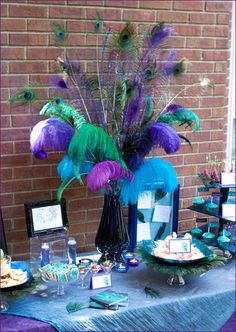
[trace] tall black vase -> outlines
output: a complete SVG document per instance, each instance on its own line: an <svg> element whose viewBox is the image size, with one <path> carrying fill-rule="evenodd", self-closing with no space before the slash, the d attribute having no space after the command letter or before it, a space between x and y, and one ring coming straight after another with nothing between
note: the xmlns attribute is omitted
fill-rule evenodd
<svg viewBox="0 0 236 332"><path fill-rule="evenodd" d="M122 261L122 253L128 250L129 246L129 237L124 220L121 205L119 201L119 195L109 195L105 194L104 199L104 204L101 219L96 237L95 242L97 249L102 255L99 261L104 261L107 259L113 261Z"/></svg>

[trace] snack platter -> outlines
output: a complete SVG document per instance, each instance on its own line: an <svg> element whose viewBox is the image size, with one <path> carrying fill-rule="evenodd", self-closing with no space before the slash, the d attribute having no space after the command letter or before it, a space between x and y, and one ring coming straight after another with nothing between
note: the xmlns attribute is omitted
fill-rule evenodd
<svg viewBox="0 0 236 332"><path fill-rule="evenodd" d="M9 288L21 285L27 282L29 278L28 279L27 271L24 271L20 269L11 269L7 275L1 276L1 288Z"/></svg>
<svg viewBox="0 0 236 332"><path fill-rule="evenodd" d="M42 278L44 281L63 282L70 282L78 279L79 271L76 265L70 264L66 264L58 262L54 262L56 263L52 263L48 264L38 270L41 272Z"/></svg>
<svg viewBox="0 0 236 332"><path fill-rule="evenodd" d="M199 241L195 239L192 240L191 247L191 253L182 253L174 254L169 252L168 241L168 236L165 240L151 241L143 241L143 247L150 255L154 257L158 260L172 264L189 264L210 258L213 254L211 250Z"/></svg>

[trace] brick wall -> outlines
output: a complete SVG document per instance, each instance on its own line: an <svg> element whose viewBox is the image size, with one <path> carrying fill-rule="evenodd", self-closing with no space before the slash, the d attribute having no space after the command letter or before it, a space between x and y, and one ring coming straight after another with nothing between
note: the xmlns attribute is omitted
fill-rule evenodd
<svg viewBox="0 0 236 332"><path fill-rule="evenodd" d="M1 204L9 251L16 258L26 258L28 250L28 243L23 203L28 202L55 198L57 188L60 182L56 173L56 165L61 156L52 153L44 162L31 157L29 142L31 128L39 121L38 112L43 103L51 94L50 89L42 88L47 82L50 73L55 70L54 61L61 51L54 46L51 34L50 22L56 20L67 21L67 29L70 33L69 40L71 47L89 67L95 56L95 44L92 21L96 15L96 9L100 10L104 19L116 31L122 26L122 22L129 20L138 24L141 32L145 24L151 25L158 21L164 21L173 26L178 34L172 41L172 45L179 50L179 58L186 56L191 62L188 73L178 80L178 85L172 88L177 91L186 83L192 83L205 76L214 81L214 88L203 91L201 97L194 87L182 96L184 105L193 109L201 119L201 131L194 134L188 130L184 133L192 140L192 149L185 143L177 154L165 158L171 161L176 168L181 187L180 210L180 230L192 228L194 224L194 213L186 209L196 194L199 183L196 176L197 172L203 169L208 154L221 158L225 157L228 92L227 87L229 60L231 8L231 1L144 1L140 0L122 1L105 1L53 0L49 1L27 0L10 1L4 0L1 6L1 44L1 164ZM94 249L94 240L99 221L103 199L101 195L91 193L76 183L72 183L64 194L68 204L68 214L70 225L70 233L76 236L80 251ZM37 84L41 99L31 107L10 107L6 100L21 87L28 84ZM159 156L161 151L155 151Z"/></svg>

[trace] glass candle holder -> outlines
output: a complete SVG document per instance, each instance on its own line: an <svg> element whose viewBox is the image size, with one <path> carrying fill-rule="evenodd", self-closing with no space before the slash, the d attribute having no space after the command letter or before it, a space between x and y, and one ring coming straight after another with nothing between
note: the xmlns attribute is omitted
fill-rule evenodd
<svg viewBox="0 0 236 332"><path fill-rule="evenodd" d="M127 259L127 262L129 266L134 267L138 266L139 264L139 259L138 259L135 257Z"/></svg>
<svg viewBox="0 0 236 332"><path fill-rule="evenodd" d="M222 235L224 236L219 236L217 239L218 244L221 249L227 249L230 242L230 239L226 236Z"/></svg>
<svg viewBox="0 0 236 332"><path fill-rule="evenodd" d="M193 204L195 208L200 209L202 209L204 206L205 200L201 197L195 197L192 201Z"/></svg>
<svg viewBox="0 0 236 332"><path fill-rule="evenodd" d="M210 232L207 232L202 235L204 240L206 244L210 245L214 242L215 236L214 234Z"/></svg>
<svg viewBox="0 0 236 332"><path fill-rule="evenodd" d="M117 262L117 265L116 263L115 268L116 272L122 273L126 273L129 269L129 264L126 262L124 262L120 261L122 262Z"/></svg>

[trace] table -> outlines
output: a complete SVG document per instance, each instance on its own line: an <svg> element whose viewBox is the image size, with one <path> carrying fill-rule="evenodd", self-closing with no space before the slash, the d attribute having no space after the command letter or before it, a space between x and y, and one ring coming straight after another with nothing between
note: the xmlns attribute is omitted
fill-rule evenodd
<svg viewBox="0 0 236 332"><path fill-rule="evenodd" d="M100 292L100 290L79 289L76 283L67 287L65 297L56 297L53 286L43 290L47 297L41 297L39 293L27 296L10 302L10 314L14 313L22 316L34 318L45 322L34 321L35 329L22 330L23 325L17 326L18 318L15 319L14 330L9 327L9 315L0 315L3 317L1 331L7 332L20 331L37 331L56 332L52 325L59 331L155 331L219 331L235 310L235 264L233 260L222 268L210 271L202 276L190 276L185 278L187 284L182 287L174 287L166 284L166 276L154 272L142 264L136 268L131 268L127 274L112 273L112 289L121 292L127 292L129 296L129 306L121 309L116 312L106 310L86 309L70 314L66 313L65 306L70 302L84 302L93 294ZM145 296L143 289L147 285L159 290L161 298L154 299ZM21 319L22 324L27 324L29 320ZM32 307L32 300L35 305Z"/></svg>

